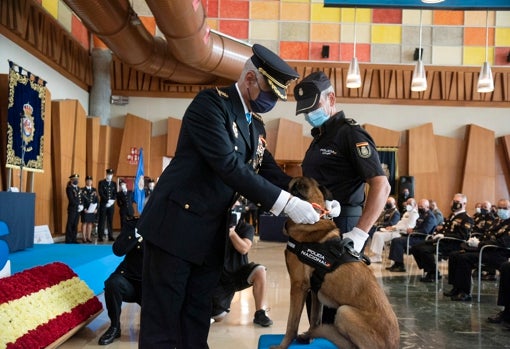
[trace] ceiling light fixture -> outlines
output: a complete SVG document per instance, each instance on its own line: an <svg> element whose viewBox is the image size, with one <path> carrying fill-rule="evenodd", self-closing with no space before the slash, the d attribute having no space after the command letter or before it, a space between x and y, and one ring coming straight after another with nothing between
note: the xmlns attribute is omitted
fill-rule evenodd
<svg viewBox="0 0 510 349"><path fill-rule="evenodd" d="M494 82L492 72L490 65L488 61L488 20L489 12L487 9L486 14L486 35L485 56L485 60L482 65L481 70L479 76L477 87L477 93L486 93L494 91Z"/></svg>
<svg viewBox="0 0 510 349"><path fill-rule="evenodd" d="M359 88L361 85L361 78L359 66L358 61L356 55L356 15L357 7L354 10L354 28L353 51L353 57L350 63L346 79L346 88Z"/></svg>
<svg viewBox="0 0 510 349"><path fill-rule="evenodd" d="M419 56L414 69L412 77L411 87L411 91L415 92L419 92L427 90L427 83L425 70L424 65L422 59L422 11L420 8L420 16L419 39Z"/></svg>

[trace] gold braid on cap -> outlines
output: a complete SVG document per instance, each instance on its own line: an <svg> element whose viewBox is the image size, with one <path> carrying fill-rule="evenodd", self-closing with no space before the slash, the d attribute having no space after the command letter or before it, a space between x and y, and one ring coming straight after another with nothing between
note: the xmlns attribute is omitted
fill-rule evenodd
<svg viewBox="0 0 510 349"><path fill-rule="evenodd" d="M288 84L293 80L290 80L285 84L280 83L279 81L274 78L262 68L260 67L259 66L258 70L261 74L267 78L268 83L271 87L273 91L277 94L277 96L283 100L287 100L287 97L281 94L277 87L283 88L283 89L287 90L287 89Z"/></svg>

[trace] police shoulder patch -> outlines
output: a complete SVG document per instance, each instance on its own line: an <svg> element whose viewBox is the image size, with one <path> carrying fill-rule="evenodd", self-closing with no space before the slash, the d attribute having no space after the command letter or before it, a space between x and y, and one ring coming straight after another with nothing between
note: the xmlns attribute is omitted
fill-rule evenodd
<svg viewBox="0 0 510 349"><path fill-rule="evenodd" d="M356 143L356 148L358 155L362 158L369 158L371 155L371 150L368 142L359 142L361 143Z"/></svg>
<svg viewBox="0 0 510 349"><path fill-rule="evenodd" d="M348 124L351 125L359 125L356 120L355 120L351 118L347 118L345 119Z"/></svg>

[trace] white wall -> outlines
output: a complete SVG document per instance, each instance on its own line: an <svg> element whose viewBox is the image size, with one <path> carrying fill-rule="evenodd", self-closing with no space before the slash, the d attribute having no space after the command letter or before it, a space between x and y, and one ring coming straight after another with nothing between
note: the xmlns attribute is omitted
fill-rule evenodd
<svg viewBox="0 0 510 349"><path fill-rule="evenodd" d="M398 131L406 130L430 122L434 123L434 134L457 138L463 138L465 133L465 125L474 124L494 131L497 137L510 134L510 102L508 108L439 107L393 105L349 104L338 105L337 109L343 109L347 116L355 119L361 124L367 123ZM53 99L78 99L87 113L89 109L89 94L66 78L19 47L5 37L0 34L0 74L8 74L8 61L9 59L47 81L47 86L51 92ZM120 106L112 105L110 125L114 127L123 127L124 117L127 112L154 122L153 135L165 134L167 130L166 121L167 117L181 118L192 99L176 99L154 98L130 97L128 105ZM303 122L305 134L309 134L310 127L302 118L294 116L295 110L295 102L279 102L271 112L264 115L266 122L281 117Z"/></svg>
<svg viewBox="0 0 510 349"><path fill-rule="evenodd" d="M9 74L9 68L8 59L46 81L48 89L51 93L52 100L63 99L78 99L88 115L89 105L89 93L70 81L59 73L14 43L4 36L0 35L0 74Z"/></svg>

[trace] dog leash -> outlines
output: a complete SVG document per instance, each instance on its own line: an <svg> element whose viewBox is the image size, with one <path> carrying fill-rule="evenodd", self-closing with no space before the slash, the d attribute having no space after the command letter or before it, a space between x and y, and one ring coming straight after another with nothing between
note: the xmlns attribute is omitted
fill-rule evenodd
<svg viewBox="0 0 510 349"><path fill-rule="evenodd" d="M329 215L329 211L325 209L320 205L316 203L311 203L312 207L319 213L320 217L321 218L322 218Z"/></svg>

